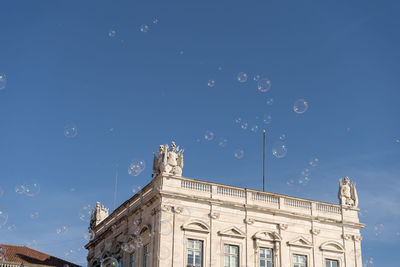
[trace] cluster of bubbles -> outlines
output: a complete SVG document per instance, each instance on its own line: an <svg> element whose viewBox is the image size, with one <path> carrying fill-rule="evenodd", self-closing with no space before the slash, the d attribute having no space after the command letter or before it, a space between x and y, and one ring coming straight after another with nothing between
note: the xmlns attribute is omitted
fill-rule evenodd
<svg viewBox="0 0 400 267"><path fill-rule="evenodd" d="M64 234L68 231L68 227L65 225L63 225L61 226L56 229L56 233L60 235L60 234Z"/></svg>
<svg viewBox="0 0 400 267"><path fill-rule="evenodd" d="M142 172L144 171L146 165L144 160L143 159L139 159L135 158L136 159L132 159L129 165L128 172L129 175L133 176L137 176Z"/></svg>
<svg viewBox="0 0 400 267"><path fill-rule="evenodd" d="M38 195L40 192L40 186L38 182L36 180L32 179L28 181L23 183L24 184L17 184L15 187L15 192L18 194L24 194L27 196L33 197Z"/></svg>
<svg viewBox="0 0 400 267"><path fill-rule="evenodd" d="M381 235L384 229L384 224L382 223L378 223L380 224L376 224L374 227L374 231L376 236L377 236Z"/></svg>
<svg viewBox="0 0 400 267"><path fill-rule="evenodd" d="M69 124L68 124L64 126L64 136L68 138L73 138L77 136L78 135L78 131L77 126L73 123Z"/></svg>
<svg viewBox="0 0 400 267"><path fill-rule="evenodd" d="M247 74L244 72L240 72L237 76L237 80L242 83L246 82L248 77L247 78Z"/></svg>
<svg viewBox="0 0 400 267"><path fill-rule="evenodd" d="M257 88L260 92L264 93L268 92L271 88L271 80L265 77L261 77L259 74L255 74L253 78L254 81L257 82ZM241 83L243 83L247 82L248 78L248 74L244 72L240 72L237 76L237 80Z"/></svg>
<svg viewBox="0 0 400 267"><path fill-rule="evenodd" d="M207 87L211 87L210 88L215 86L215 80L209 80L207 84L209 86Z"/></svg>
<svg viewBox="0 0 400 267"><path fill-rule="evenodd" d="M240 129L245 130L249 129L251 132L256 133L260 130L259 122L257 121L256 122L249 125L249 123L245 120L240 117L236 117L234 121L238 125ZM273 118L269 115L265 115L263 121L261 121L265 124L267 124L271 123L272 119ZM260 120L259 119L257 116L256 119L256 120Z"/></svg>
<svg viewBox="0 0 400 267"><path fill-rule="evenodd" d="M318 166L319 162L319 158L315 157L312 157L308 162L308 166L303 168L300 173L300 177L297 181L298 184L303 186L307 184L308 184L311 179L311 174L312 168L314 168ZM291 186L295 184L295 181L291 179L292 180L289 180L285 183L289 186Z"/></svg>
<svg viewBox="0 0 400 267"><path fill-rule="evenodd" d="M150 28L149 25L145 24L142 24L139 29L140 29L140 31L144 33L148 32ZM153 18L152 23L154 24L158 24L159 21L158 18Z"/></svg>
<svg viewBox="0 0 400 267"><path fill-rule="evenodd" d="M39 216L39 212L38 211L34 211L30 213L30 218L33 219L37 219Z"/></svg>
<svg viewBox="0 0 400 267"><path fill-rule="evenodd" d="M215 137L215 133L213 131L209 130L207 130L203 136L204 140L210 142L216 139ZM228 139L225 137L219 137L217 141L218 146L222 148L223 148L227 147L228 143ZM199 138L197 138L196 141L197 142L199 143L202 140Z"/></svg>
<svg viewBox="0 0 400 267"><path fill-rule="evenodd" d="M266 104L270 106L273 105L274 101L275 100L271 97L270 97L266 99Z"/></svg>
<svg viewBox="0 0 400 267"><path fill-rule="evenodd" d="M286 143L282 140L277 140L279 141L275 141L272 146L272 153L275 157L279 159L283 158L287 155L288 149Z"/></svg>
<svg viewBox="0 0 400 267"><path fill-rule="evenodd" d="M93 209L91 205L90 204L86 204L88 205L83 206L79 212L79 219L84 222L89 223L90 221Z"/></svg>
<svg viewBox="0 0 400 267"><path fill-rule="evenodd" d="M205 132L204 139L207 141L212 141L214 138L214 132L208 130Z"/></svg>
<svg viewBox="0 0 400 267"><path fill-rule="evenodd" d="M296 100L293 107L294 112L298 114L302 114L306 112L308 109L309 105L307 101L305 99L301 98L301 99Z"/></svg>
<svg viewBox="0 0 400 267"><path fill-rule="evenodd" d="M7 81L7 78L5 74L4 73L0 73L0 90L1 90L5 89Z"/></svg>

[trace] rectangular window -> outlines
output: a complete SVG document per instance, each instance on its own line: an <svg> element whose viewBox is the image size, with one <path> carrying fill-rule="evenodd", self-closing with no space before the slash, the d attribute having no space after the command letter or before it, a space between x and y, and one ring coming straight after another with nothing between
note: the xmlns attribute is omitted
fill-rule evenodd
<svg viewBox="0 0 400 267"><path fill-rule="evenodd" d="M326 259L326 267L339 267L339 262L336 260Z"/></svg>
<svg viewBox="0 0 400 267"><path fill-rule="evenodd" d="M307 256L305 255L301 255L293 254L293 267L307 267Z"/></svg>
<svg viewBox="0 0 400 267"><path fill-rule="evenodd" d="M273 267L273 250L270 248L261 248L263 247L259 248L259 249L260 267Z"/></svg>
<svg viewBox="0 0 400 267"><path fill-rule="evenodd" d="M131 256L131 267L135 267L135 253L132 253Z"/></svg>
<svg viewBox="0 0 400 267"><path fill-rule="evenodd" d="M224 267L239 267L239 247L237 246L228 244L224 244Z"/></svg>
<svg viewBox="0 0 400 267"><path fill-rule="evenodd" d="M203 241L199 240L192 239L188 239L187 246L187 267L202 267L203 255Z"/></svg>
<svg viewBox="0 0 400 267"><path fill-rule="evenodd" d="M144 246L143 249L143 267L148 267L149 255L149 244L148 244Z"/></svg>

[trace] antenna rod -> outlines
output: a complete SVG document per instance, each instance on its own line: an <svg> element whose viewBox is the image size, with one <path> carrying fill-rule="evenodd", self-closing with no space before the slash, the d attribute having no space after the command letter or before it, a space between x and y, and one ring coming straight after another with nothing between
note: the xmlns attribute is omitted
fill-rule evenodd
<svg viewBox="0 0 400 267"><path fill-rule="evenodd" d="M114 200L113 204L114 206L113 210L115 210L116 203L117 189L118 173L118 166L116 169L115 183L114 194Z"/></svg>
<svg viewBox="0 0 400 267"><path fill-rule="evenodd" d="M265 192L265 166L266 150L266 131L264 128L263 133L263 192Z"/></svg>

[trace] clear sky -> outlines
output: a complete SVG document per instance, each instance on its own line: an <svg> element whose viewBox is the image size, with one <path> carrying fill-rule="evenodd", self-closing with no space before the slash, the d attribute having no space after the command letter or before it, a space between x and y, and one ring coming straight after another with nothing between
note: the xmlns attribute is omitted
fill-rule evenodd
<svg viewBox="0 0 400 267"><path fill-rule="evenodd" d="M400 129L399 118L400 36L399 1L346 0L330 1L313 0L293 1L272 0L226 1L162 1L2 0L0 11L0 71L7 80L0 83L0 149L0 226L0 243L25 245L85 266L86 252L83 248L88 224L80 219L80 211L87 205L100 201L113 211L114 177L119 168L117 205L122 203L151 180L152 153L161 145L174 141L185 149L183 176L251 188L262 189L262 129L267 129L267 191L337 203L338 179L346 175L356 182L360 201L361 221L367 225L363 231L363 259L372 259L377 267L397 267L400 244ZM129 162L134 158L144 160L147 166L138 176L128 175ZM274 156L271 149L282 137L287 153L280 158ZM259 90L255 75L269 79L272 87L266 93ZM299 99L305 99L309 107L302 115L294 112L294 103ZM30 192L19 194L14 188L25 183ZM237 75L242 72L247 73L247 81L242 75L240 83ZM316 158L318 163L310 166L309 161ZM40 188L30 187L36 181Z"/></svg>

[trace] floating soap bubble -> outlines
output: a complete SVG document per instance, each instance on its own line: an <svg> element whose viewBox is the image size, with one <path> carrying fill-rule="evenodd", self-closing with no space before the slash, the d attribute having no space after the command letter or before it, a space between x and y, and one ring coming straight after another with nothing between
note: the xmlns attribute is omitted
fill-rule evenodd
<svg viewBox="0 0 400 267"><path fill-rule="evenodd" d="M161 220L160 223L160 230L161 235L170 235L172 233L173 229L173 227L170 221L166 220Z"/></svg>
<svg viewBox="0 0 400 267"><path fill-rule="evenodd" d="M279 139L283 141L286 140L287 137L286 134L281 134L279 138Z"/></svg>
<svg viewBox="0 0 400 267"><path fill-rule="evenodd" d="M171 250L166 246L161 246L161 247L158 253L157 254L157 258L160 260L165 260L171 257Z"/></svg>
<svg viewBox="0 0 400 267"><path fill-rule="evenodd" d="M65 225L63 225L61 226L56 229L56 233L59 234L64 234L68 231L68 227Z"/></svg>
<svg viewBox="0 0 400 267"><path fill-rule="evenodd" d="M128 170L128 174L132 176L138 176L145 168L145 161L142 159L133 159L130 163Z"/></svg>
<svg viewBox="0 0 400 267"><path fill-rule="evenodd" d="M315 158L313 158L309 160L309 164L311 167L315 167L318 166L319 162L319 160L316 156Z"/></svg>
<svg viewBox="0 0 400 267"><path fill-rule="evenodd" d="M27 196L33 197L38 195L40 192L40 186L38 182L36 180L32 179L27 182L23 184L24 192Z"/></svg>
<svg viewBox="0 0 400 267"><path fill-rule="evenodd" d="M8 213L4 208L0 206L0 228L1 228L7 223L8 219Z"/></svg>
<svg viewBox="0 0 400 267"><path fill-rule="evenodd" d="M384 224L380 223L381 224L376 224L374 227L374 231L376 236L378 236L383 232L384 228Z"/></svg>
<svg viewBox="0 0 400 267"><path fill-rule="evenodd" d="M395 138L395 141L393 141L397 144L400 144L400 138Z"/></svg>
<svg viewBox="0 0 400 267"><path fill-rule="evenodd" d="M267 105L271 106L272 104L273 106L274 100L271 96L269 99L268 97L266 101Z"/></svg>
<svg viewBox="0 0 400 267"><path fill-rule="evenodd" d="M254 132L258 132L259 128L259 126L257 125L253 125L250 129L250 131L256 133Z"/></svg>
<svg viewBox="0 0 400 267"><path fill-rule="evenodd" d="M260 79L260 75L259 74L255 74L257 75L254 75L253 79L254 81L258 81Z"/></svg>
<svg viewBox="0 0 400 267"><path fill-rule="evenodd" d="M39 212L37 211L32 212L30 214L30 218L33 219L37 219L39 216Z"/></svg>
<svg viewBox="0 0 400 267"><path fill-rule="evenodd" d="M8 224L7 230L11 232L11 231L15 231L16 229L16 224L10 224L9 226Z"/></svg>
<svg viewBox="0 0 400 267"><path fill-rule="evenodd" d="M183 55L184 54L184 50L182 50L178 51L179 56L180 55Z"/></svg>
<svg viewBox="0 0 400 267"><path fill-rule="evenodd" d="M242 159L244 156L244 150L242 149L236 149L234 152L234 157L237 159Z"/></svg>
<svg viewBox="0 0 400 267"><path fill-rule="evenodd" d="M116 33L116 31L114 30L110 30L108 34L108 36L112 38L115 37Z"/></svg>
<svg viewBox="0 0 400 267"><path fill-rule="evenodd" d="M268 114L265 114L263 118L263 123L266 124L270 124L272 121L272 116Z"/></svg>
<svg viewBox="0 0 400 267"><path fill-rule="evenodd" d="M307 168L303 168L301 172L301 175L304 177L309 177L310 175L310 170Z"/></svg>
<svg viewBox="0 0 400 267"><path fill-rule="evenodd" d="M291 180L286 181L286 184L289 186L293 186L294 184L294 180L290 179Z"/></svg>
<svg viewBox="0 0 400 267"><path fill-rule="evenodd" d="M1 90L5 89L7 81L7 78L5 74L4 73L0 73L0 90Z"/></svg>
<svg viewBox="0 0 400 267"><path fill-rule="evenodd" d="M243 122L241 125L241 129L246 130L248 126L248 123L247 122Z"/></svg>
<svg viewBox="0 0 400 267"><path fill-rule="evenodd" d="M221 148L225 148L228 144L228 139L223 137L219 138L218 142L218 146L223 147Z"/></svg>
<svg viewBox="0 0 400 267"><path fill-rule="evenodd" d="M145 24L144 24L140 26L140 31L145 33L148 32L149 28L149 26Z"/></svg>
<svg viewBox="0 0 400 267"><path fill-rule="evenodd" d="M374 259L370 257L370 258L365 259L363 265L363 267L373 267L374 265Z"/></svg>
<svg viewBox="0 0 400 267"><path fill-rule="evenodd" d="M79 218L80 220L88 223L89 222L90 222L91 217L93 209L90 204L86 204L88 205L83 206L79 212Z"/></svg>
<svg viewBox="0 0 400 267"><path fill-rule="evenodd" d="M240 117L236 117L235 119L235 123L240 124L242 122L242 118Z"/></svg>
<svg viewBox="0 0 400 267"><path fill-rule="evenodd" d="M212 141L214 138L214 132L210 131L206 131L205 135L204 136L205 140L210 141Z"/></svg>
<svg viewBox="0 0 400 267"><path fill-rule="evenodd" d="M158 24L159 20L157 18L153 18L153 24Z"/></svg>
<svg viewBox="0 0 400 267"><path fill-rule="evenodd" d="M119 264L117 260L113 257L108 257L106 258L102 260L101 259L101 263L100 267L119 267Z"/></svg>
<svg viewBox="0 0 400 267"><path fill-rule="evenodd" d="M69 124L64 127L64 136L68 138L72 138L76 137L78 133L77 126L74 124Z"/></svg>
<svg viewBox="0 0 400 267"><path fill-rule="evenodd" d="M207 84L209 88L210 86L210 88L213 87L214 87L215 83L215 81L213 80L209 80Z"/></svg>
<svg viewBox="0 0 400 267"><path fill-rule="evenodd" d="M257 89L259 90L259 91L264 93L269 91L271 88L271 81L267 78L263 78L258 81Z"/></svg>
<svg viewBox="0 0 400 267"><path fill-rule="evenodd" d="M25 193L25 189L23 185L21 184L17 184L14 189L17 194L23 194Z"/></svg>
<svg viewBox="0 0 400 267"><path fill-rule="evenodd" d="M222 71L223 67L222 69L222 66L218 66L218 71Z"/></svg>
<svg viewBox="0 0 400 267"><path fill-rule="evenodd" d="M134 252L135 250L135 245L133 241L132 240L128 242L124 242L121 244L121 248L124 252L129 253L129 254Z"/></svg>
<svg viewBox="0 0 400 267"><path fill-rule="evenodd" d="M140 186L135 186L132 188L132 192L135 194L141 191L142 187Z"/></svg>
<svg viewBox="0 0 400 267"><path fill-rule="evenodd" d="M240 72L237 76L237 80L242 83L246 82L247 80L247 74L243 72Z"/></svg>
<svg viewBox="0 0 400 267"><path fill-rule="evenodd" d="M286 144L282 141L278 141L274 143L272 147L272 151L273 155L277 158L282 158L286 156L287 152L287 148Z"/></svg>
<svg viewBox="0 0 400 267"><path fill-rule="evenodd" d="M308 102L304 99L298 99L294 104L293 108L294 112L296 112L298 114L302 114L306 112L308 108Z"/></svg>

